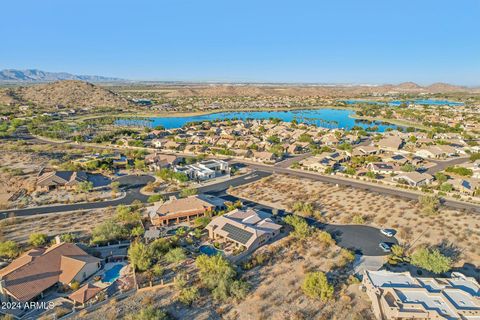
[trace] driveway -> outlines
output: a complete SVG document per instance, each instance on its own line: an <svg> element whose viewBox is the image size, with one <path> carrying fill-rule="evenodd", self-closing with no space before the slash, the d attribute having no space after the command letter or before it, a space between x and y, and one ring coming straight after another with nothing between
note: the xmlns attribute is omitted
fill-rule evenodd
<svg viewBox="0 0 480 320"><path fill-rule="evenodd" d="M468 161L470 157L466 156L468 157L461 157L443 161L437 161L430 159L427 160L435 163L437 164L433 166L429 168L428 168L426 172L432 175L433 175L437 172L444 170L448 167L464 163Z"/></svg>

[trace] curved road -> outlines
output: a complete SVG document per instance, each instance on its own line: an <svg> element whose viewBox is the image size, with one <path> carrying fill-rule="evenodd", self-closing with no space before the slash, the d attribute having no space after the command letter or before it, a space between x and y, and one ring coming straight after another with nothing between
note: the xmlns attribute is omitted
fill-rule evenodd
<svg viewBox="0 0 480 320"><path fill-rule="evenodd" d="M141 193L140 189L144 187L147 183L155 180L152 176L146 175L129 175L120 177L116 181L120 182L120 188L126 191L126 195L122 198L108 201L81 203L74 204L58 205L20 209L6 210L0 212L0 219L15 216L30 216L40 214L55 213L82 210L97 209L120 205L127 205L136 200L146 203L148 196ZM228 180L209 185L204 186L197 188L199 193L214 192L219 192L227 189L231 186L235 187L241 185L255 181L270 175L270 173L264 172L254 172L247 175L238 177ZM178 192L165 194L166 197L178 194Z"/></svg>

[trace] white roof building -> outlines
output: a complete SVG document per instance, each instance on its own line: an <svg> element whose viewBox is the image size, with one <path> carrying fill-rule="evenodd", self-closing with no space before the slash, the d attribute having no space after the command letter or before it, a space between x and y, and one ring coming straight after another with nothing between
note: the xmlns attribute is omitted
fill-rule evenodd
<svg viewBox="0 0 480 320"><path fill-rule="evenodd" d="M382 270L380 271L365 271L363 283L371 300L374 313L378 319L457 319L476 320L480 319L480 286L474 278L467 277L460 273L452 273L451 278L419 278L411 276L408 272L398 273Z"/></svg>

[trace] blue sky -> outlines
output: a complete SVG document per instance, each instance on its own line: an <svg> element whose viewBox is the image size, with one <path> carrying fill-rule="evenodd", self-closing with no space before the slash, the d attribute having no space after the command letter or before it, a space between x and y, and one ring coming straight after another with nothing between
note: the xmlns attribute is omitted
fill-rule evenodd
<svg viewBox="0 0 480 320"><path fill-rule="evenodd" d="M335 0L323 1L215 0L128 1L94 0L15 0L2 3L0 25L0 68L36 68L48 71L64 71L79 74L95 74L139 80L235 81L280 82L374 83L395 83L410 81L427 84L439 81L465 85L480 85L480 1L476 0Z"/></svg>

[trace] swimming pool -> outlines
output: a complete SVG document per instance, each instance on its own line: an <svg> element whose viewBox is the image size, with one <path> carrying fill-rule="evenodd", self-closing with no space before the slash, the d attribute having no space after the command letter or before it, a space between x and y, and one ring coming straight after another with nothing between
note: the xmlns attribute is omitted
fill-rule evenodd
<svg viewBox="0 0 480 320"><path fill-rule="evenodd" d="M203 245L199 247L199 251L203 254L207 255L208 256L212 256L217 254L221 252L212 246L210 245Z"/></svg>
<svg viewBox="0 0 480 320"><path fill-rule="evenodd" d="M120 276L120 270L125 266L122 264L117 264L113 266L110 269L106 270L102 278L102 282L112 283L116 281Z"/></svg>

